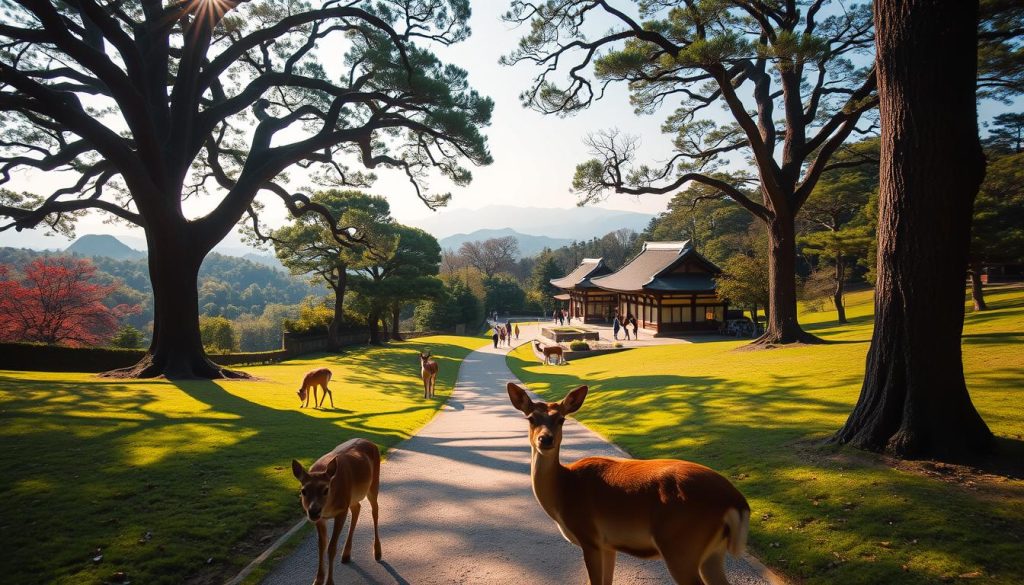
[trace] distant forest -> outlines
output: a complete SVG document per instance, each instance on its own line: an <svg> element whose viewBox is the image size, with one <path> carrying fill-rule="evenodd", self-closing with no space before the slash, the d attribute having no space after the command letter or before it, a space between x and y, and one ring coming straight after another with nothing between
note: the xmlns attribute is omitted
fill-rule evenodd
<svg viewBox="0 0 1024 585"><path fill-rule="evenodd" d="M307 280L276 269L241 258L212 253L204 260L199 273L199 305L201 315L214 317L219 316L234 320L247 315L259 317L269 304L296 305L309 296L322 296L327 293L323 287L309 285ZM120 280L124 285L106 300L109 306L120 304L139 305L142 309L140 313L127 318L125 322L141 330L149 337L153 317L153 298L146 259L132 260L116 260L106 257L88 257L98 269L96 281L102 283ZM68 255L62 252L45 252L19 248L0 247L0 264L12 265L19 269L36 258Z"/></svg>

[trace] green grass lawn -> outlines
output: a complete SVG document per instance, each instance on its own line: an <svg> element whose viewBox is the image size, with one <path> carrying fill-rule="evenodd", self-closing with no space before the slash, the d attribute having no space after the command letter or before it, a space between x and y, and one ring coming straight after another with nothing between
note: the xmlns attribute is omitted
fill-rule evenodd
<svg viewBox="0 0 1024 585"><path fill-rule="evenodd" d="M0 581L7 583L105 583L121 571L135 584L221 583L302 516L289 461L298 457L306 466L339 443L360 435L385 449L410 436L430 419L451 393L462 358L486 342L480 338L445 336L423 338L378 348L355 347L341 354L319 355L275 365L245 368L257 381L131 381L104 379L88 374L0 371L0 551ZM332 368L335 410L300 409L296 392L305 370L323 366ZM436 399L423 400L418 352L429 348L440 365Z"/></svg>
<svg viewBox="0 0 1024 585"><path fill-rule="evenodd" d="M733 480L752 504L750 549L769 566L801 583L885 584L890 583L981 582L1019 585L1024 582L1024 481L923 463L905 464L856 450L822 445L844 422L858 397L872 325L871 291L849 295L849 325L836 325L834 311L802 314L802 323L831 344L760 351L732 351L746 341L725 341L640 348L624 352L574 360L560 368L541 366L528 348L519 348L508 357L513 372L548 400L557 400L578 384L590 384L591 391L577 418L638 457L691 459L712 466ZM1004 453L1024 459L1024 288L991 288L990 311L967 314L963 342L966 376L974 403L995 434Z"/></svg>

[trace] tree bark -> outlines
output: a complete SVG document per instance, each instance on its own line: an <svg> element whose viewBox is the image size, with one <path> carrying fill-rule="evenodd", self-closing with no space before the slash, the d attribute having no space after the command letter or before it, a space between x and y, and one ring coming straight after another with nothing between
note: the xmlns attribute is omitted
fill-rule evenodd
<svg viewBox="0 0 1024 585"><path fill-rule="evenodd" d="M941 0L877 0L875 14L881 129L881 172L874 330L859 401L834 440L874 451L887 450L900 457L961 460L992 449L992 434L972 404L964 379L961 351L963 295L973 202L984 174L984 160L977 133L975 93L978 1L948 2Z"/></svg>
<svg viewBox="0 0 1024 585"><path fill-rule="evenodd" d="M400 326L400 316L401 306L399 302L395 301L392 305L391 310L391 341L402 341L399 330Z"/></svg>
<svg viewBox="0 0 1024 585"><path fill-rule="evenodd" d="M137 378L149 378L163 376L169 379L216 378L233 378L248 377L246 374L221 367L206 358L199 330L198 286L198 272L204 258L209 251L197 249L196 237L185 226L176 228L164 225L157 229L147 230L148 262L154 298L154 327L152 343L143 359L133 366L104 373L106 377Z"/></svg>
<svg viewBox="0 0 1024 585"><path fill-rule="evenodd" d="M845 265L842 253L837 253L835 259L835 288L833 298L834 304L837 312L838 322L842 324L848 322L846 316L843 300L845 284Z"/></svg>
<svg viewBox="0 0 1024 585"><path fill-rule="evenodd" d="M972 260L970 264L970 272L972 296L975 311L984 311L988 309L987 305L984 298L983 285L981 278L982 268L981 262L977 260Z"/></svg>
<svg viewBox="0 0 1024 585"><path fill-rule="evenodd" d="M785 213L779 213L768 223L769 247L769 303L765 310L766 316L766 328L764 334L750 344L753 346L771 347L776 345L798 343L822 343L819 338L804 331L799 324L797 314L796 273L796 241L794 220Z"/></svg>
<svg viewBox="0 0 1024 585"><path fill-rule="evenodd" d="M370 309L367 319L367 323L369 331L369 343L375 345L381 345L382 341L380 331L380 325L381 309L375 306Z"/></svg>
<svg viewBox="0 0 1024 585"><path fill-rule="evenodd" d="M341 327L344 322L344 313L343 306L347 283L347 274L345 265L339 264L337 268L338 272L337 282L332 285L335 295L334 314L328 329L328 346L331 351L336 351L342 347L340 339Z"/></svg>

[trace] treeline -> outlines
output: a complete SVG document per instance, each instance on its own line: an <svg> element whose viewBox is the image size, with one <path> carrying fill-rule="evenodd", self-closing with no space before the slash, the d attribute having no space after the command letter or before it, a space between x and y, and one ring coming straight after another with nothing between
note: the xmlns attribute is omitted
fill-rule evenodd
<svg viewBox="0 0 1024 585"><path fill-rule="evenodd" d="M214 346L220 350L264 351L279 348L284 320L298 317L301 305L308 297L323 296L323 288L279 270L241 258L212 253L204 260L199 275L199 307L203 321L219 316L231 322L233 329L233 344L218 343ZM102 301L107 307L128 306L138 307L137 312L123 316L121 323L137 330L134 334L126 330L112 341L124 347L140 347L152 336L153 298L146 259L134 260L117 260L99 256L87 258L96 269L89 279L96 284L112 288ZM8 266L20 274L34 259L66 257L64 253L0 247L0 265Z"/></svg>

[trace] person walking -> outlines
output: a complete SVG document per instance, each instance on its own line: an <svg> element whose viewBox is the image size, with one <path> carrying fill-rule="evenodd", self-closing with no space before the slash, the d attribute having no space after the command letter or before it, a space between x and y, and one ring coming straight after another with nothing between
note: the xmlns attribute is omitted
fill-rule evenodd
<svg viewBox="0 0 1024 585"><path fill-rule="evenodd" d="M558 314L559 325L561 326L564 325L565 312L564 310L560 310Z"/></svg>
<svg viewBox="0 0 1024 585"><path fill-rule="evenodd" d="M497 330L497 326L493 330L492 340L493 342L494 348L498 348L499 339L499 335Z"/></svg>
<svg viewBox="0 0 1024 585"><path fill-rule="evenodd" d="M506 332L504 326L500 325L497 326L501 346L505 343L506 337Z"/></svg>
<svg viewBox="0 0 1024 585"><path fill-rule="evenodd" d="M567 317L567 325L571 325L572 313L567 311L566 315Z"/></svg>
<svg viewBox="0 0 1024 585"><path fill-rule="evenodd" d="M618 336L620 328L621 327L619 318L617 314L614 317L612 322L613 334L614 339L618 340Z"/></svg>
<svg viewBox="0 0 1024 585"><path fill-rule="evenodd" d="M517 340L519 339L520 331L519 327L517 322L517 324L515 324L514 329L515 339Z"/></svg>
<svg viewBox="0 0 1024 585"><path fill-rule="evenodd" d="M629 321L628 316L623 323L623 332L625 336L625 340L630 340L630 334Z"/></svg>
<svg viewBox="0 0 1024 585"><path fill-rule="evenodd" d="M638 325L637 320L634 316L630 316L630 322L632 326L633 330L633 336L634 340L638 340Z"/></svg>
<svg viewBox="0 0 1024 585"><path fill-rule="evenodd" d="M556 308L552 313L552 319L553 323L557 323L558 321L558 311Z"/></svg>

